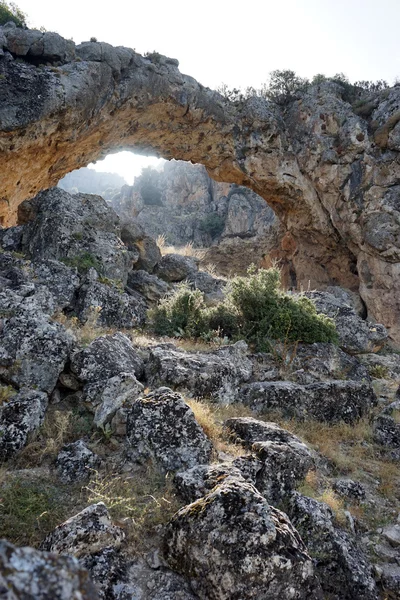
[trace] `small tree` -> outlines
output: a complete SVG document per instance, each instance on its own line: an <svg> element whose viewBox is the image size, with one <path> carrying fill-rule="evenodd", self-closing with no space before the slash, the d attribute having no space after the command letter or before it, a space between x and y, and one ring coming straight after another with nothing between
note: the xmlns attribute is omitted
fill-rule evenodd
<svg viewBox="0 0 400 600"><path fill-rule="evenodd" d="M27 23L26 21L27 17L25 13L13 2L7 2L4 0L0 0L0 25L3 25L11 21L15 23L17 27L27 28Z"/></svg>
<svg viewBox="0 0 400 600"><path fill-rule="evenodd" d="M270 73L268 84L264 84L262 92L265 97L279 104L286 104L294 98L298 92L304 91L309 85L308 79L297 76L295 72L291 70L275 70Z"/></svg>

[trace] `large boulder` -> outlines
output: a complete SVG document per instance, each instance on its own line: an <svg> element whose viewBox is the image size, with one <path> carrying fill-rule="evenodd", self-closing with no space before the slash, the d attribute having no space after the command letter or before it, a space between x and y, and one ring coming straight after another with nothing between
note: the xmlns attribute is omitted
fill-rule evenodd
<svg viewBox="0 0 400 600"><path fill-rule="evenodd" d="M382 446L396 459L400 460L400 398L387 406L376 418L373 424L373 433L374 441Z"/></svg>
<svg viewBox="0 0 400 600"><path fill-rule="evenodd" d="M100 458L88 448L83 440L77 441L63 446L56 459L55 464L59 478L65 484L80 482L87 480L92 476L94 470L100 465Z"/></svg>
<svg viewBox="0 0 400 600"><path fill-rule="evenodd" d="M163 470L167 472L190 468L195 465L209 462L211 457L212 445L196 420L192 410L184 401L181 395L174 392L167 388L161 388L136 400L133 404L128 415L127 428L127 438L132 450L131 457L140 462L150 459Z"/></svg>
<svg viewBox="0 0 400 600"><path fill-rule="evenodd" d="M94 413L94 424L98 427L102 427L111 422L116 413L125 403L134 401L144 389L142 384L138 382L135 376L130 373L121 373L108 379L104 379L88 384L84 387L82 400L90 411Z"/></svg>
<svg viewBox="0 0 400 600"><path fill-rule="evenodd" d="M45 287L50 291L54 298L55 302L55 307L60 310L69 309L73 307L75 299L75 294L80 285L80 278L76 268L70 267L59 261L47 259L30 264L33 274L33 280L36 285L40 285Z"/></svg>
<svg viewBox="0 0 400 600"><path fill-rule="evenodd" d="M97 323L104 326L122 329L128 329L140 327L144 324L146 317L147 306L144 299L140 294L130 295L126 293L119 287L114 284L111 280L104 283L98 280L96 272L91 268L91 273L80 288L76 299L75 310L77 315L81 322L85 322L90 318L94 311L97 311Z"/></svg>
<svg viewBox="0 0 400 600"><path fill-rule="evenodd" d="M128 275L127 288L128 293L132 290L141 294L149 303L156 304L161 299L166 296L170 289L170 286L163 280L154 275L150 274L144 270L136 270L138 271L133 271Z"/></svg>
<svg viewBox="0 0 400 600"><path fill-rule="evenodd" d="M71 195L59 188L53 188L40 193L32 200L26 201L30 207L21 207L19 212L28 213L31 219L25 224L22 239L22 249L34 262L45 259L62 260L83 270L93 266L102 275L125 284L129 273L133 265L133 258L121 240L119 218L100 196L85 194Z"/></svg>
<svg viewBox="0 0 400 600"><path fill-rule="evenodd" d="M55 387L59 375L63 370L73 345L74 340L71 334L59 323L50 321L43 313L27 309L20 309L16 315L2 321L2 326L0 330L0 374L3 379L19 387L28 387L51 393Z"/></svg>
<svg viewBox="0 0 400 600"><path fill-rule="evenodd" d="M198 271L198 266L196 261L189 257L178 254L165 254L159 262L155 270L155 275L168 282L179 282L184 280L189 276L197 271Z"/></svg>
<svg viewBox="0 0 400 600"><path fill-rule="evenodd" d="M3 403L0 407L0 460L4 460L10 458L26 445L29 435L37 430L43 422L48 404L48 398L46 394L42 392L34 390L24 389L20 391L7 402Z"/></svg>
<svg viewBox="0 0 400 600"><path fill-rule="evenodd" d="M125 537L124 531L119 527L112 523L110 516L104 503L100 502L89 506L60 525L51 533L45 538L41 545L41 549L59 554L68 554L77 557L88 555L101 551L104 547L111 547L118 548L121 544Z"/></svg>
<svg viewBox="0 0 400 600"><path fill-rule="evenodd" d="M331 509L325 504L304 496L293 491L288 512L292 522L300 534L315 562L315 568L325 594L329 598L333 600L354 600L358 598L365 600L377 600L379 596L372 574L372 569L362 552L348 534L337 526Z"/></svg>
<svg viewBox="0 0 400 600"><path fill-rule="evenodd" d="M300 537L285 514L270 506L251 484L238 480L230 479L215 488L204 497L178 511L167 526L163 546L164 557L170 567L190 579L192 586L198 597L204 600L258 600L321 599L319 584L315 577L312 562Z"/></svg>
<svg viewBox="0 0 400 600"><path fill-rule="evenodd" d="M1 595L4 600L97 600L100 599L87 571L80 564L77 559L70 556L57 556L53 553L43 552L28 547L18 548L5 540L0 540L0 585Z"/></svg>
<svg viewBox="0 0 400 600"><path fill-rule="evenodd" d="M370 383L338 380L309 384L304 386L290 382L259 382L242 385L238 393L238 398L245 404L259 413L271 411L277 411L287 417L295 417L301 419L311 418L316 420L334 423L342 420L348 423L353 423L367 413L377 400Z"/></svg>
<svg viewBox="0 0 400 600"><path fill-rule="evenodd" d="M143 373L144 366L141 358L126 335L118 332L112 335L106 335L98 337L85 348L77 351L71 355L71 370L81 382L92 383L101 380L108 379L121 373L130 373L140 378Z"/></svg>
<svg viewBox="0 0 400 600"><path fill-rule="evenodd" d="M139 224L133 221L123 223L121 230L121 239L129 250L135 257L134 266L135 269L147 271L148 273L152 273L157 264L162 260L161 252L154 239L147 235Z"/></svg>
<svg viewBox="0 0 400 600"><path fill-rule="evenodd" d="M229 403L237 399L237 389L240 384L250 379L252 372L252 364L246 357L247 345L243 342L239 342L233 345L225 347L209 353L189 353L176 348L171 344L166 344L150 348L149 360L146 365L146 374L148 381L151 385L167 385L180 390L186 391L193 396L200 397L209 397L220 402Z"/></svg>
<svg viewBox="0 0 400 600"><path fill-rule="evenodd" d="M262 442L271 441L281 443L301 443L301 440L293 434L277 425L277 423L261 421L251 417L235 417L227 419L224 423L224 426L232 437L246 447L251 448L255 442Z"/></svg>
<svg viewBox="0 0 400 600"><path fill-rule="evenodd" d="M325 314L334 319L339 337L339 344L343 349L352 354L375 352L383 347L388 337L387 331L383 325L379 324L370 323L362 319L351 305L343 299L328 292L321 292L307 292L306 296L314 300L318 312Z"/></svg>

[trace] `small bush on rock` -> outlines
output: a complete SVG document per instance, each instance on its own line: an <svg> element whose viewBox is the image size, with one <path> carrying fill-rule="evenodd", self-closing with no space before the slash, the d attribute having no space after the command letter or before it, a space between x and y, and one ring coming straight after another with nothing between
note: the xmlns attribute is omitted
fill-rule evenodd
<svg viewBox="0 0 400 600"><path fill-rule="evenodd" d="M333 320L317 312L314 303L306 297L289 295L280 289L280 271L275 268L257 271L253 268L249 270L248 277L235 277L230 283L230 291L225 299L216 306L211 308L206 307L202 293L198 290L192 291L185 285L181 286L169 297L161 301L158 307L151 314L154 330L156 334L184 337L199 337L217 331L219 335L234 339L243 339L253 344L256 350L267 351L271 349L271 342L277 341L314 343L315 342L337 342L337 334Z"/></svg>

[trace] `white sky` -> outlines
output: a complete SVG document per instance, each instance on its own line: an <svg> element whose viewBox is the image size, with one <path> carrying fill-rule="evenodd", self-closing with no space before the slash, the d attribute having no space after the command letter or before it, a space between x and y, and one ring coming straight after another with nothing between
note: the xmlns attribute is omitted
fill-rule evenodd
<svg viewBox="0 0 400 600"><path fill-rule="evenodd" d="M317 73L332 75L339 72L345 73L351 81L385 79L391 84L400 74L400 0L247 0L239 3L232 0L204 0L195 3L187 0L113 0L102 3L97 0L71 0L61 3L48 0L17 0L17 5L27 14L30 27L45 27L79 43L94 37L112 44L128 46L139 52L156 51L179 60L181 71L194 77L204 85L214 88L224 82L231 87L258 86L267 79L270 71L277 69L292 69L302 76L311 77ZM150 161L127 153L128 157L111 156L95 166L100 170L117 171L131 182L133 173L137 172Z"/></svg>

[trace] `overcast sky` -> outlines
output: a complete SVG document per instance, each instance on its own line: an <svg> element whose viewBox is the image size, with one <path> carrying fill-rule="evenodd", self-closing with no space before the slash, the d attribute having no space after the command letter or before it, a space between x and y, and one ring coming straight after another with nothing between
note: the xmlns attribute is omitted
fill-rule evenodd
<svg viewBox="0 0 400 600"><path fill-rule="evenodd" d="M292 69L302 76L311 77L317 73L332 75L343 71L351 81L384 79L391 83L400 75L400 0L247 0L237 3L231 0L203 0L197 3L186 0L113 0L105 3L94 0L71 0L61 3L48 0L17 0L17 5L27 14L30 27L45 27L79 43L93 37L112 44L128 46L141 53L156 51L179 60L181 71L194 77L204 85L214 88L223 82L232 87L258 86L268 79L268 72L277 69ZM130 180L146 161L132 159L129 154L127 159L112 157L103 161L105 170L117 170Z"/></svg>

